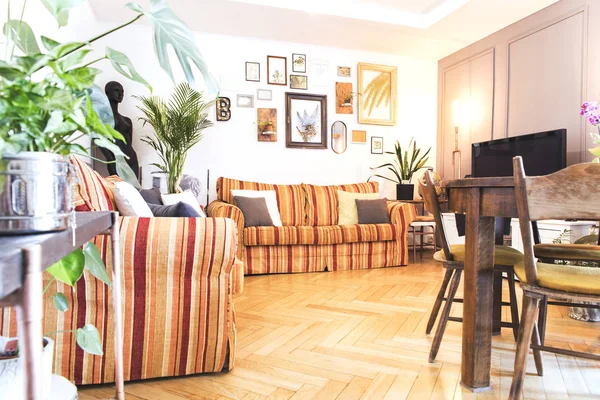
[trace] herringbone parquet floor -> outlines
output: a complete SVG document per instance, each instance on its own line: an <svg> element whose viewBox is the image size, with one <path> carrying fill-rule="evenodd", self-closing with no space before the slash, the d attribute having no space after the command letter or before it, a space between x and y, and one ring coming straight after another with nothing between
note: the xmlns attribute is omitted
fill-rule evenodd
<svg viewBox="0 0 600 400"><path fill-rule="evenodd" d="M461 336L461 324L450 321L435 365L427 362L432 337L424 333L429 312L440 284L444 270L430 259L406 267L356 271L246 277L244 293L236 297L238 348L235 368L230 372L181 378L163 379L126 384L127 399L168 400L199 399L438 399L505 399L511 382L515 344L510 330L506 329L493 341L492 390L475 395L459 385ZM534 373L533 360L529 361L524 393L526 399L600 399L600 363L544 353L545 377L539 377ZM554 346L600 353L600 323L583 323L568 318L566 308L550 307L547 343ZM111 385L80 390L80 399L87 400L110 397L114 392ZM461 316L460 304L455 304L452 315Z"/></svg>

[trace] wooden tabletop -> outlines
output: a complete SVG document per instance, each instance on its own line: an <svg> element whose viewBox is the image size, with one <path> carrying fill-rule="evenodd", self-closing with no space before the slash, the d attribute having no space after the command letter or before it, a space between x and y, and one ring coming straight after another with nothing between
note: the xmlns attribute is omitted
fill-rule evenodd
<svg viewBox="0 0 600 400"><path fill-rule="evenodd" d="M88 212L76 213L75 244L73 244L73 228L62 231L40 234L5 236L0 237L0 300L21 287L23 282L23 258L22 249L37 245L41 246L41 263L43 271L79 247L92 239L97 235L109 229L112 224L112 212Z"/></svg>

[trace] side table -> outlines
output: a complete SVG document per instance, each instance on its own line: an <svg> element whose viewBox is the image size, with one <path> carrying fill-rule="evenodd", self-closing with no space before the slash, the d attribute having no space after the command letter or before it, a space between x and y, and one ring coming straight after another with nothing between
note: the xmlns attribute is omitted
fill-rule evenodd
<svg viewBox="0 0 600 400"><path fill-rule="evenodd" d="M118 212L106 212L94 212L76 213L75 226L63 231L43 234L10 236L0 237L0 306L16 306L18 317L18 333L21 353L18 361L24 362L25 380L25 391L27 400L37 400L42 398L41 376L41 351L36 351L42 342L43 287L42 273L53 264L98 235L111 235L113 265L112 274L114 326L116 399L124 400L123 368L121 290L121 277Z"/></svg>

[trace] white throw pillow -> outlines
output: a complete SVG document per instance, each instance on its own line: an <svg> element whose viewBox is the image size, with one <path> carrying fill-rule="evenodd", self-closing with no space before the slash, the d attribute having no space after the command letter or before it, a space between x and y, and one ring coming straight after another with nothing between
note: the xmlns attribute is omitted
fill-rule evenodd
<svg viewBox="0 0 600 400"><path fill-rule="evenodd" d="M277 200L275 191L243 190L231 190L232 197L238 196L245 197L258 198L260 197L265 198L265 201L274 226L282 226L281 217L278 208Z"/></svg>
<svg viewBox="0 0 600 400"><path fill-rule="evenodd" d="M119 213L124 216L145 217L153 217L153 213L137 189L127 182L115 182L114 197Z"/></svg>
<svg viewBox="0 0 600 400"><path fill-rule="evenodd" d="M201 218L206 218L206 213L201 209L199 204L194 194L190 191L186 191L182 193L168 194L161 194L161 198L164 205L171 205L176 203L181 202L185 203L189 205L199 214Z"/></svg>

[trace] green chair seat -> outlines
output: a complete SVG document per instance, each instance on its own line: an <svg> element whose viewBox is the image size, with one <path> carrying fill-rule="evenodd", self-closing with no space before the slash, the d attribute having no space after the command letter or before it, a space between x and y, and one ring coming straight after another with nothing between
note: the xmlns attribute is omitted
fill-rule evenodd
<svg viewBox="0 0 600 400"><path fill-rule="evenodd" d="M506 246L496 245L495 248L494 265L501 265L512 266L523 262L523 254L516 249ZM465 245L462 244L449 245L454 261L463 262L465 261ZM445 262L447 260L443 251L439 251L434 254L434 259L441 262Z"/></svg>
<svg viewBox="0 0 600 400"><path fill-rule="evenodd" d="M546 259L591 261L600 261L600 246L596 245L578 244L539 244L534 246L534 253L535 257L541 257ZM594 239L597 241L597 234Z"/></svg>
<svg viewBox="0 0 600 400"><path fill-rule="evenodd" d="M596 267L589 267L555 264L536 262L538 278L536 284L541 287L572 293L585 294L600 295L600 268ZM514 268L517 275L522 282L527 283L524 265L524 263L518 263Z"/></svg>

